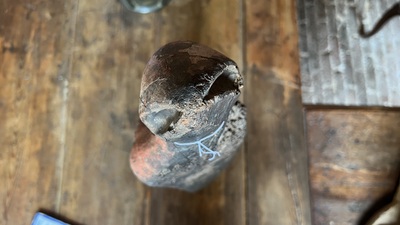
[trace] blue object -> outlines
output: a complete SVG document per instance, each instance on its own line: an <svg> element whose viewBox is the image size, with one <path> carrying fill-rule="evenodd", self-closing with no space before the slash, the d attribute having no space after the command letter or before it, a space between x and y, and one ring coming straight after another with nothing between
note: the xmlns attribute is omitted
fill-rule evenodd
<svg viewBox="0 0 400 225"><path fill-rule="evenodd" d="M33 219L31 225L68 225L68 224L54 218L43 213L38 212L38 213L35 214Z"/></svg>
<svg viewBox="0 0 400 225"><path fill-rule="evenodd" d="M162 8L168 4L171 0L121 0L123 5L129 10L135 12L144 14L153 12L158 10Z"/></svg>

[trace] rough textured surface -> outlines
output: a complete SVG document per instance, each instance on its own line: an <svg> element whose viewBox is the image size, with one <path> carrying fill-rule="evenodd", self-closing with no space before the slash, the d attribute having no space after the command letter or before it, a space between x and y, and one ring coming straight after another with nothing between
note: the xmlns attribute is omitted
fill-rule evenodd
<svg viewBox="0 0 400 225"><path fill-rule="evenodd" d="M400 46L400 36L398 32L400 28L400 22L398 18L392 19L375 35L367 39L361 38L358 33L357 11L361 12L366 31L370 31L385 11L399 1L395 0L365 0L361 1L351 0L298 0L298 23L300 34L301 67L303 102L307 104L342 105L365 106L400 106L400 62L399 58ZM358 5L359 2L366 2L363 6Z"/></svg>
<svg viewBox="0 0 400 225"><path fill-rule="evenodd" d="M184 142L193 141L208 135L218 128L222 122L226 121L230 110L237 100L243 86L243 78L239 73L236 63L220 53L208 47L188 41L180 41L167 44L156 51L150 59L143 73L140 97L139 115L142 122L155 134L171 142Z"/></svg>
<svg viewBox="0 0 400 225"><path fill-rule="evenodd" d="M223 129L214 136L209 139L201 142L211 149L218 151L221 155L210 161L210 156L204 154L200 157L197 145L185 146L176 146L173 142L169 142L151 133L143 123L140 123L135 135L136 139L130 156L131 167L137 177L150 186L175 188L193 192L198 190L208 184L225 168L235 155L239 149L245 136L246 129L245 111L243 105L237 104L230 111L229 116Z"/></svg>
<svg viewBox="0 0 400 225"><path fill-rule="evenodd" d="M175 224L191 224L195 225L210 224L222 225L227 224L241 225L246 223L247 218L246 213L246 168L244 147L233 162L215 181L205 188L194 194L172 189L150 188L146 189L146 214L144 214L145 223L162 225ZM241 1L221 0L200 1L196 0L173 0L169 6L161 11L158 17L158 23L156 27L157 47L152 51L167 43L178 40L191 40L206 45L223 53L231 58L237 63L239 68L243 69L243 58L244 54L241 41L244 33L241 24L243 20L242 15L243 6Z"/></svg>
<svg viewBox="0 0 400 225"><path fill-rule="evenodd" d="M400 172L400 111L394 111L390 112L369 110L311 110L307 112L308 140L310 159L310 179L313 204L313 224L339 224L344 225L365 224L371 216L387 204L391 202L391 198L394 194L397 186Z"/></svg>
<svg viewBox="0 0 400 225"><path fill-rule="evenodd" d="M245 111L243 105L236 102L243 84L243 79L234 62L217 51L202 45L187 41L180 41L167 44L155 52L149 61L143 73L140 97L139 115L142 122L139 126L136 135L136 140L131 153L131 168L139 179L151 186L176 188L191 191L195 191L203 187L219 174L236 153L244 139L246 127ZM228 138L226 133L233 134Z"/></svg>

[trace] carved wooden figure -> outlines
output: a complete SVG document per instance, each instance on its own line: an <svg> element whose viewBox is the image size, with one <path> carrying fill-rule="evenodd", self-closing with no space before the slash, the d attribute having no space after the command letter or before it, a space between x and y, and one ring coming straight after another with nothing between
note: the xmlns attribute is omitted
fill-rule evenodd
<svg viewBox="0 0 400 225"><path fill-rule="evenodd" d="M135 141L131 152L130 163L133 172L141 181L150 186L175 188L193 192L203 187L219 174L224 167L228 164L239 149L245 135L246 125L244 106L237 101L243 84L243 79L239 72L235 62L218 52L205 46L187 41L180 41L167 44L154 53L144 70L141 87L139 112L140 122L135 135Z"/></svg>

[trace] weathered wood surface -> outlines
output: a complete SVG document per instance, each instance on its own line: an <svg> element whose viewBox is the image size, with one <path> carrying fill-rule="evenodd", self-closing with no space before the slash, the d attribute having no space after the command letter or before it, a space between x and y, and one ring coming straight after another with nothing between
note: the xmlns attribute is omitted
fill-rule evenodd
<svg viewBox="0 0 400 225"><path fill-rule="evenodd" d="M308 104L339 105L366 106L400 106L400 61L398 57L400 50L400 37L398 33L400 26L398 18L392 19L374 36L368 39L361 38L358 33L357 11L360 11L367 31L371 30L383 13L399 1L395 0L364 0L360 1L354 0L298 0L298 24L300 31L301 71L302 79L303 103ZM361 6L360 2L366 2Z"/></svg>
<svg viewBox="0 0 400 225"><path fill-rule="evenodd" d="M75 1L52 1L46 2L34 0L28 2L24 1L11 1L1 0L0 5L0 143L1 148L0 155L0 224L29 224L34 212L42 207L55 212L59 206L58 198L60 194L63 169L60 164L64 147L65 127L65 78L70 70L72 42L73 38L72 32L75 25L73 19L74 15Z"/></svg>
<svg viewBox="0 0 400 225"><path fill-rule="evenodd" d="M68 82L68 102L65 116L67 121L65 144L62 182L59 213L84 224L142 224L146 208L143 204L146 197L146 189L133 177L129 167L129 154L138 117L137 107L139 103L139 93L141 74L149 57L155 49L155 26L156 14L150 14L145 16L128 12L116 1L107 1L80 1L75 12L76 16L76 26L74 34L73 60L70 74L67 78Z"/></svg>
<svg viewBox="0 0 400 225"><path fill-rule="evenodd" d="M246 22L245 51L246 85L245 98L248 109L248 134L246 147L247 183L247 202L248 224L310 224L308 175L307 170L307 155L305 145L298 59L298 36L296 24L296 8L295 1L288 0L262 1L246 1Z"/></svg>
<svg viewBox="0 0 400 225"><path fill-rule="evenodd" d="M310 180L312 193L313 217L313 224L338 224L342 225L363 224L378 210L390 202L398 183L400 171L400 111L346 110L311 110L307 112L308 130L307 135L310 158Z"/></svg>
<svg viewBox="0 0 400 225"><path fill-rule="evenodd" d="M0 186L0 224L28 224L36 211L41 210L52 212L84 224L310 224L306 154L304 150L303 115L300 96L295 7L293 0L251 1L211 0L207 1L187 0L175 0L161 12L145 15L134 14L125 10L118 1L92 0L46 3L34 0L29 2L0 0L0 42L2 49L0 53L0 143L3 149L0 154L0 176L5 185ZM146 187L137 181L130 170L128 161L138 117L137 112L141 74L150 55L162 45L174 40L193 40L217 49L237 62L245 77L244 99L249 111L249 130L247 143L229 168L208 187L194 194L173 190Z"/></svg>

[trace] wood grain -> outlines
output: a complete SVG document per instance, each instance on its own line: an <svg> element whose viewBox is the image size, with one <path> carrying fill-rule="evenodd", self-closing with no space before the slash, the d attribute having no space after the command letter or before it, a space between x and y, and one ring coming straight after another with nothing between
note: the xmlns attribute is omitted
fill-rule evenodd
<svg viewBox="0 0 400 225"><path fill-rule="evenodd" d="M396 35L400 27L400 23L395 19L389 22L375 35L370 38L364 39L358 34L359 24L357 12L362 12L363 23L369 32L382 15L398 1L394 0L376 1L372 0L356 1L352 0L334 1L312 0L298 0L298 24L300 32L301 69L303 100L304 104L367 106L383 106L396 107L400 106L400 91L399 87L400 79L400 62L397 55L400 50L400 36ZM364 1L364 5L359 4Z"/></svg>
<svg viewBox="0 0 400 225"><path fill-rule="evenodd" d="M74 25L72 20L75 1L62 2L58 1L45 2L33 0L28 2L22 1L0 1L0 117L0 144L3 148L0 152L0 175L2 182L0 189L0 224L29 224L35 212L40 209L57 210L58 206L56 200L60 187L60 175L62 171L58 164L63 146L62 138L65 131L63 125L63 107L65 103L63 92L65 87L64 78L69 72L71 41L71 31Z"/></svg>
<svg viewBox="0 0 400 225"><path fill-rule="evenodd" d="M146 209L143 205L146 194L144 187L134 177L129 167L129 154L138 117L137 111L141 74L148 59L155 49L155 31L154 26L155 14L144 15L136 14L126 11L118 1L103 1L79 1L74 46L73 62L68 86L67 133L64 166L64 173L62 179L62 195L60 213L81 223L88 224L144 224L143 215Z"/></svg>
<svg viewBox="0 0 400 225"><path fill-rule="evenodd" d="M303 116L299 77L299 68L297 44L298 35L295 23L296 19L295 13L296 9L295 2L290 0L260 1L247 1L245 6L246 24L245 48L246 56L245 60L246 70L246 103L248 107L248 132L246 148L247 182L247 202L248 224L311 224L310 215L307 160L307 154L304 141Z"/></svg>
<svg viewBox="0 0 400 225"><path fill-rule="evenodd" d="M55 213L84 224L309 224L310 217L308 192L307 157L304 149L303 116L299 89L297 39L294 0L264 2L257 0L248 1L236 0L174 0L168 7L156 13L144 15L128 12L118 1L88 0L49 3L33 0L28 3L21 1L0 1L0 88L0 122L0 142L5 150L0 152L0 176L6 185L0 186L0 224L28 224L36 210ZM137 112L141 74L150 55L164 44L177 40L192 40L216 49L236 61L246 79L244 98L248 108L249 133L245 148L237 156L233 163L208 187L196 193L146 187L136 180L129 167L128 159L138 118Z"/></svg>
<svg viewBox="0 0 400 225"><path fill-rule="evenodd" d="M327 224L331 222L335 224L364 224L373 213L389 202L397 186L400 172L400 112L393 111L389 112L369 110L312 110L307 112L308 136L308 142L310 157L310 176L313 204L313 224Z"/></svg>

